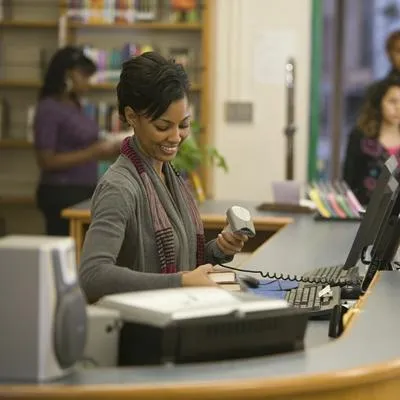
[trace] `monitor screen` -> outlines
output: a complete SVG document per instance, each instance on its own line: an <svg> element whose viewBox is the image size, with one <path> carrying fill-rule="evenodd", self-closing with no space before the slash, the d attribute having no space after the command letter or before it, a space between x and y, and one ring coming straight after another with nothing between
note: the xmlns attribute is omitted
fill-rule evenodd
<svg viewBox="0 0 400 400"><path fill-rule="evenodd" d="M344 269L349 269L356 266L364 251L366 249L373 244L385 214L392 207L394 199L393 194L397 191L399 184L397 178L397 173L400 169L396 156L391 156L385 163L383 167L376 186L359 227L346 261L344 265Z"/></svg>
<svg viewBox="0 0 400 400"><path fill-rule="evenodd" d="M396 187L398 189L394 191L391 206L387 208L382 219L371 250L371 260L363 281L361 287L361 288L364 293L368 288L377 271L382 270L392 270L393 268L392 264L398 249L400 242L400 221L399 217L400 211L400 187Z"/></svg>

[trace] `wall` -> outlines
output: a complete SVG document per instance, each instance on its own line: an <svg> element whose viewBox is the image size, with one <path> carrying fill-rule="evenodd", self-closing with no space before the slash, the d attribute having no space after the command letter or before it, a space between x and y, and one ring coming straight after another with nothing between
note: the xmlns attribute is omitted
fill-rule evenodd
<svg viewBox="0 0 400 400"><path fill-rule="evenodd" d="M215 60L210 96L215 105L213 115L212 130L214 134L214 144L226 158L230 168L228 175L216 169L214 177L214 198L219 199L269 200L271 195L270 185L273 180L283 180L285 175L285 139L283 133L285 125L285 105L284 64L287 57L291 56L295 57L297 82L295 99L297 132L295 142L295 179L302 181L306 180L307 162L309 105L311 33L311 0L216 0L215 5L215 40L211 36L212 56ZM251 101L254 105L254 116L253 123L245 125L227 123L224 119L224 104L226 100L237 101ZM256 66L262 66L259 70L255 71Z"/></svg>

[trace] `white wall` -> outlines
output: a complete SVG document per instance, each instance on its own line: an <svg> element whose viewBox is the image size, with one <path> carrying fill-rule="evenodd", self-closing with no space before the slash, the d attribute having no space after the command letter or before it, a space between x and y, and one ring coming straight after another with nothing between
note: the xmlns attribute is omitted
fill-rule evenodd
<svg viewBox="0 0 400 400"><path fill-rule="evenodd" d="M217 169L214 173L214 195L215 199L270 200L271 192L270 187L272 180L283 180L285 173L285 139L283 133L285 122L285 102L284 69L285 60L290 56L295 57L297 82L296 91L296 121L297 129L295 145L295 180L306 181L307 165L310 72L311 32L311 0L215 0L215 40L211 40L212 51L216 61L214 68L210 95L215 106L211 126L214 137L214 144L226 158L230 169L228 175ZM224 104L226 100L237 101L251 101L254 105L254 116L253 123L245 125L226 123L224 119ZM254 73L257 66L261 66L258 71L263 73Z"/></svg>

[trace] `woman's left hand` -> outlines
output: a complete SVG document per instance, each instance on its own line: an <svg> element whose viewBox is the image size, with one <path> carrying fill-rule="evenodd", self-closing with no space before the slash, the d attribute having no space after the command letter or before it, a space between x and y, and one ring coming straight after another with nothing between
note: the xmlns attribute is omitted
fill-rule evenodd
<svg viewBox="0 0 400 400"><path fill-rule="evenodd" d="M224 229L217 237L216 242L219 248L225 255L229 256L241 252L242 249L245 243L249 238L245 235L240 234L236 233L233 233Z"/></svg>

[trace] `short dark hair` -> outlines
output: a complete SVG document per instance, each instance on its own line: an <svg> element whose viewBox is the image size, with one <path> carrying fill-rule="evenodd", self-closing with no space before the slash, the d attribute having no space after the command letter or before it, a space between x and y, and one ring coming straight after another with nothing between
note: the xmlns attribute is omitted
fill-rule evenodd
<svg viewBox="0 0 400 400"><path fill-rule="evenodd" d="M386 51L388 54L392 51L394 47L396 42L400 40L400 30L395 30L397 31L394 31L387 37L386 42L386 46L385 44Z"/></svg>
<svg viewBox="0 0 400 400"><path fill-rule="evenodd" d="M182 65L176 63L172 60L168 60L156 52L146 52L141 55L133 58L123 63L119 82L117 86L118 108L121 119L125 122L125 114L124 110L126 106L131 107L135 112L152 120L158 119L168 108L172 102L176 101L188 96L189 90L189 81L186 73Z"/></svg>
<svg viewBox="0 0 400 400"><path fill-rule="evenodd" d="M370 90L366 98L360 113L357 123L357 127L367 136L371 138L377 138L379 134L379 130L382 122L382 100L391 87L400 87L400 80L396 77L389 77L377 82Z"/></svg>
<svg viewBox="0 0 400 400"><path fill-rule="evenodd" d="M45 74L44 81L39 94L39 98L50 96L54 96L62 94L65 90L66 86L66 72L71 69L75 68L79 69L89 76L93 75L96 71L96 66L94 62L84 54L83 50L79 47L71 46L66 46L66 47L59 49L51 58Z"/></svg>

